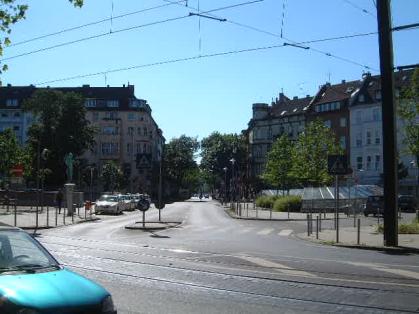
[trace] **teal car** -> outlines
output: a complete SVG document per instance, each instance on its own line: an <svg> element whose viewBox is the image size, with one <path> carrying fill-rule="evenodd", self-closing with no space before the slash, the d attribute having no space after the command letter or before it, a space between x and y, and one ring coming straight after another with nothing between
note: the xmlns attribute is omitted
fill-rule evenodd
<svg viewBox="0 0 419 314"><path fill-rule="evenodd" d="M7 226L0 226L0 314L41 314L45 313L64 314L93 314L100 313L113 314L117 313L110 294L104 288L88 279L61 266L47 250L37 241L21 229Z"/></svg>

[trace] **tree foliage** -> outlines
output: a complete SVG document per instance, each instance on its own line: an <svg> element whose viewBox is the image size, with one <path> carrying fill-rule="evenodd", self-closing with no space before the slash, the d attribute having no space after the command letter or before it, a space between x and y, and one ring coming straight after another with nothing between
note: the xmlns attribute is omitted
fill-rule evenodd
<svg viewBox="0 0 419 314"><path fill-rule="evenodd" d="M18 22L26 17L26 14L29 7L25 4L18 4L16 0L0 0L0 33L4 34L0 36L0 56L2 56L4 48L10 45L11 41L9 36L12 30L12 25ZM76 7L81 7L83 4L83 0L68 0ZM8 65L4 64L0 67L0 74L8 69Z"/></svg>
<svg viewBox="0 0 419 314"><path fill-rule="evenodd" d="M0 133L0 175L4 177L9 176L9 172L14 165L21 164L25 164L26 158L24 149L21 148L12 129L7 129Z"/></svg>
<svg viewBox="0 0 419 314"><path fill-rule="evenodd" d="M295 156L294 151L294 145L290 140L287 135L283 135L276 140L272 147L271 151L268 153L266 166L265 171L262 176L265 182L280 189L286 190L290 188L294 180L293 171L293 160L290 156Z"/></svg>
<svg viewBox="0 0 419 314"><path fill-rule="evenodd" d="M163 172L166 180L168 180L173 186L175 191L174 194L177 195L180 189L193 189L195 179L193 174L198 170L198 166L195 160L195 155L199 148L199 144L196 138L185 136L187 135L183 135L178 138L174 138L164 146L163 165Z"/></svg>
<svg viewBox="0 0 419 314"><path fill-rule="evenodd" d="M295 148L292 155L293 169L292 168L293 176L298 180L297 182L301 185L313 185L317 186L322 185L326 185L332 181L332 177L328 174L327 163L328 155L343 153L341 147L336 143L335 136L332 130L325 126L321 120L315 120L306 125L305 131L299 135L297 142L295 144Z"/></svg>
<svg viewBox="0 0 419 314"><path fill-rule="evenodd" d="M117 163L113 161L108 161L110 162L105 163L102 169L102 171L101 178L104 186L104 190L107 191L113 192L119 189L120 187L120 183L122 182L123 178L123 173L121 169Z"/></svg>
<svg viewBox="0 0 419 314"><path fill-rule="evenodd" d="M246 159L246 139L243 135L233 134L222 134L218 132L214 132L201 141L201 161L200 166L204 173L206 180L211 186L218 185L224 181L224 172L223 168L228 167L230 174L232 164L230 161L233 157L235 160L235 168L239 171L238 175L243 174L247 160Z"/></svg>
<svg viewBox="0 0 419 314"><path fill-rule="evenodd" d="M25 102L23 107L25 111L29 111L33 113L35 122L31 126L28 131L28 141L29 147L32 152L34 169L36 165L38 150L49 149L49 156L43 162L43 167L51 169L54 176L47 178L46 184L61 185L65 180L65 168L64 159L65 155L71 152L75 158L83 154L83 152L94 145L94 139L95 129L91 126L86 118L86 110L84 106L84 100L80 95L73 93L65 93L55 90L39 90L30 98Z"/></svg>
<svg viewBox="0 0 419 314"><path fill-rule="evenodd" d="M404 123L403 127L405 132L404 142L406 146L407 153L413 155L416 159L416 163L419 164L419 69L416 69L413 74L410 86L402 91L400 100L398 104L398 112L400 116Z"/></svg>

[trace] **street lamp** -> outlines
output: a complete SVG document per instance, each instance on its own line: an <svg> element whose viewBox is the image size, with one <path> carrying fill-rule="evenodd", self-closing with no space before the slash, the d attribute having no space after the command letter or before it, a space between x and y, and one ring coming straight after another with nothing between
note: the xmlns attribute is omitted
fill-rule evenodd
<svg viewBox="0 0 419 314"><path fill-rule="evenodd" d="M410 163L412 167L412 168L416 169L415 174L415 183L414 181L415 189L415 195L417 198L418 194L419 178L419 168L417 162L414 160L413 159Z"/></svg>
<svg viewBox="0 0 419 314"><path fill-rule="evenodd" d="M224 204L227 197L227 172L228 168L226 167L224 167L223 170L225 175L224 178Z"/></svg>
<svg viewBox="0 0 419 314"><path fill-rule="evenodd" d="M232 191L232 200L235 201L236 186L235 177L235 164L236 160L233 158L231 158L230 161L232 165L232 185L231 183Z"/></svg>

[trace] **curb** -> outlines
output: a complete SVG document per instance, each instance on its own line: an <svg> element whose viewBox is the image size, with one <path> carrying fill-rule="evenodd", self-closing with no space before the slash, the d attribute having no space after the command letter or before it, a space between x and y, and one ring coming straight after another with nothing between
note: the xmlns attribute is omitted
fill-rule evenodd
<svg viewBox="0 0 419 314"><path fill-rule="evenodd" d="M343 248L356 249L374 251L378 251L398 255L415 254L419 254L419 248L414 248L402 246L393 247L375 246L370 246L363 244L358 245L356 244L349 244L329 242L326 241L313 239L301 236L298 234L293 234L294 238L304 241L327 246L339 247Z"/></svg>
<svg viewBox="0 0 419 314"><path fill-rule="evenodd" d="M183 223L181 222L145 222L146 226L144 228L142 225L142 221L140 222L136 222L132 224L125 226L125 229L132 230L141 230L148 231L159 230L163 230L177 227ZM155 226L147 226L147 224L150 225L155 224L157 225ZM159 226L156 224L160 224L160 226Z"/></svg>
<svg viewBox="0 0 419 314"><path fill-rule="evenodd" d="M224 208L224 210L231 218L235 219L248 220L267 221L305 221L308 219L304 218L275 218L269 219L271 218L264 218L248 217L244 217L238 216L232 213L228 208ZM330 221L334 219L332 218L324 218L321 220L325 220Z"/></svg>

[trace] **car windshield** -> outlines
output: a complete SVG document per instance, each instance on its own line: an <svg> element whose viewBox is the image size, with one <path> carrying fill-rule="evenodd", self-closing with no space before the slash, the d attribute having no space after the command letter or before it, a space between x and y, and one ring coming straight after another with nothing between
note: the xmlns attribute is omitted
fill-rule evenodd
<svg viewBox="0 0 419 314"><path fill-rule="evenodd" d="M50 267L57 267L59 266L55 259L27 233L19 230L0 230L0 274L12 270L26 270Z"/></svg>
<svg viewBox="0 0 419 314"><path fill-rule="evenodd" d="M118 200L119 199L115 196L104 195L100 197L99 201L117 202Z"/></svg>

